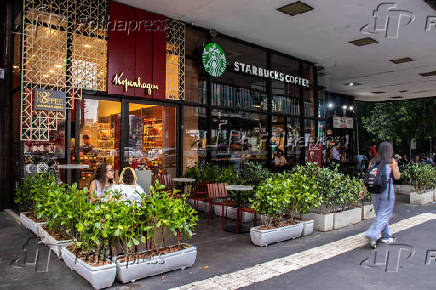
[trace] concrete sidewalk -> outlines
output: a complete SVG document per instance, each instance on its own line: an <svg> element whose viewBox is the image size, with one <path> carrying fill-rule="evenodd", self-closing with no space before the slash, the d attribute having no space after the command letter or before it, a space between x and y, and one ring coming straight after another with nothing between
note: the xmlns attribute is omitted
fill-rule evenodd
<svg viewBox="0 0 436 290"><path fill-rule="evenodd" d="M211 226L207 224L207 218L202 217L196 233L191 242L198 247L198 254L196 263L189 269L167 273L161 276L151 277L127 284L114 283L115 288L167 289L250 267L335 241L363 232L372 221L365 221L357 225L325 233L316 232L311 236L272 245L265 248L256 247L251 244L249 234L233 234L221 230L219 217L212 220ZM22 248L28 239L35 236L20 226L4 212L0 212L0 284L0 288L15 289L31 288L36 289L85 289L90 288L89 284L74 272L70 270L52 254L47 272L35 272L35 265L23 265L13 261L22 256ZM320 275L319 271L334 271L334 269L324 269L315 264L292 273L281 276L253 285L257 288L271 288L286 289L290 287L287 275L295 275L300 272L304 273L313 268L303 279L298 279L295 288L305 288L305 279L317 281L316 277L327 277ZM405 197L398 196L392 223L426 212L436 213L436 204L424 206L412 206L405 203ZM362 248L319 263L334 268L336 264L330 265L329 263L343 256L348 257L363 252L366 256L368 249ZM41 262L37 265L38 271L43 271L46 266L48 249L44 246L40 246ZM348 263L352 263L353 267L361 261L347 260L343 262L339 261L345 270L349 270ZM345 275L340 282L345 286L349 286ZM36 247L31 241L28 253L34 251ZM432 226L424 225L416 228L427 230ZM320 284L312 283L313 288L323 285L321 280ZM355 267L357 277L362 269ZM422 234L423 239L429 239L428 234ZM406 236L415 229L404 231ZM268 284L272 280L276 281L274 285Z"/></svg>

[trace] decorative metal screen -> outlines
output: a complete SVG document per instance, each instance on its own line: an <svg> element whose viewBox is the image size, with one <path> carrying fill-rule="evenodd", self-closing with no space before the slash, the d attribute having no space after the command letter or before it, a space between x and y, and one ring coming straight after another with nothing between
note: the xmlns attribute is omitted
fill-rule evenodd
<svg viewBox="0 0 436 290"><path fill-rule="evenodd" d="M166 99L184 100L185 74L185 24L176 20L168 19L167 26L167 37L166 60Z"/></svg>
<svg viewBox="0 0 436 290"><path fill-rule="evenodd" d="M65 119L65 112L36 111L33 107L33 92L34 88L62 91L66 93L66 109L74 109L74 99L81 99L83 89L106 91L106 58L107 52L106 37L107 5L106 0L86 0L81 1L65 0L24 0L23 13L21 101L21 141L48 141L51 131L57 130L58 121Z"/></svg>

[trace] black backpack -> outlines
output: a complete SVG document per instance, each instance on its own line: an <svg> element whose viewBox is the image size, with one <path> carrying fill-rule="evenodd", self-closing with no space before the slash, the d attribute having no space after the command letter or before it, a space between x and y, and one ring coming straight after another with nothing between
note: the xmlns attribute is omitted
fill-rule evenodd
<svg viewBox="0 0 436 290"><path fill-rule="evenodd" d="M372 164L365 175L364 179L364 183L368 191L369 192L375 194L379 194L383 193L386 189L389 183L387 179L386 172L386 164L383 162L381 162L377 164Z"/></svg>

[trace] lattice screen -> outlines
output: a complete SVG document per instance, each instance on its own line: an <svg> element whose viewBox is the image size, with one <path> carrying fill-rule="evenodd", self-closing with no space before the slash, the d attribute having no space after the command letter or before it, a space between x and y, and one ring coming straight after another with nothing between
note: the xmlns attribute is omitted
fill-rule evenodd
<svg viewBox="0 0 436 290"><path fill-rule="evenodd" d="M184 100L185 76L185 24L175 20L168 20L167 25L166 72L166 99Z"/></svg>
<svg viewBox="0 0 436 290"><path fill-rule="evenodd" d="M49 89L66 92L66 109L74 109L74 99L81 99L83 89L106 91L106 58L107 52L106 37L107 5L106 0L84 0L80 1L64 0L24 0L22 48L21 141L48 141L51 131L57 130L57 124L59 120L65 119L65 112L37 111L33 109L32 93L34 88Z"/></svg>

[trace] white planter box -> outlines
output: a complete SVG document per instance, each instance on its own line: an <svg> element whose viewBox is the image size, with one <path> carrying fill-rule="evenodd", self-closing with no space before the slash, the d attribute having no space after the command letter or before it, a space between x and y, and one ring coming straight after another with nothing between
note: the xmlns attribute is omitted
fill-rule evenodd
<svg viewBox="0 0 436 290"><path fill-rule="evenodd" d="M355 224L361 222L361 217L362 211L361 213L361 208L355 208L348 210L336 213L335 212L334 219L334 224L333 228L336 229Z"/></svg>
<svg viewBox="0 0 436 290"><path fill-rule="evenodd" d="M35 222L31 219L26 216L26 213L28 212L24 212L20 213L20 220L23 226L27 229L28 229L34 233L35 233L36 236L39 236L39 231L38 233L39 227L40 226L45 225L45 222L37 223Z"/></svg>
<svg viewBox="0 0 436 290"><path fill-rule="evenodd" d="M117 260L117 279L123 283L132 282L145 277L152 276L171 271L181 269L183 270L188 267L192 266L196 259L197 251L197 247L191 247L172 253L165 254L160 256L153 257L150 259L144 259L137 261L130 261L128 265L127 262L119 263Z"/></svg>
<svg viewBox="0 0 436 290"><path fill-rule="evenodd" d="M43 229L41 225L40 225L38 230L42 242L46 245L61 259L62 259L62 255L61 248L64 247L69 246L73 243L72 242L71 240L63 240L59 241L52 237L48 232Z"/></svg>
<svg viewBox="0 0 436 290"><path fill-rule="evenodd" d="M396 191L394 191L398 194L405 195L410 195L410 193L414 191L414 189L412 185L396 185Z"/></svg>
<svg viewBox="0 0 436 290"><path fill-rule="evenodd" d="M410 195L410 204L417 205L422 205L433 202L434 191L432 189L431 191L427 191L422 193L411 192Z"/></svg>
<svg viewBox="0 0 436 290"><path fill-rule="evenodd" d="M196 201L192 199L188 198L187 201L193 208L200 212L208 212L209 208L209 206L208 202L200 201ZM196 208L195 206L196 203Z"/></svg>
<svg viewBox="0 0 436 290"><path fill-rule="evenodd" d="M303 227L302 236L307 236L312 234L313 233L314 225L314 220L303 220L302 222L304 226Z"/></svg>
<svg viewBox="0 0 436 290"><path fill-rule="evenodd" d="M318 231L328 231L333 230L334 222L334 213L324 214L313 213L303 214L303 218L311 220L315 221L314 222L314 229Z"/></svg>
<svg viewBox="0 0 436 290"><path fill-rule="evenodd" d="M114 281L116 274L116 264L112 263L96 267L89 264L78 258L65 247L61 248L63 258L65 263L70 269L74 270L91 284L93 288L98 289L109 287L111 287Z"/></svg>
<svg viewBox="0 0 436 290"><path fill-rule="evenodd" d="M226 214L226 218L234 220L236 220L237 216L237 208L226 206L224 206L224 213ZM244 223L248 223L253 221L254 219L254 213L240 212L240 220ZM218 216L222 217L222 206L220 205L214 205L214 213Z"/></svg>
<svg viewBox="0 0 436 290"><path fill-rule="evenodd" d="M373 204L366 204L368 205L364 205L361 209L362 209L362 214L361 219L364 220L374 218L376 217L376 213Z"/></svg>
<svg viewBox="0 0 436 290"><path fill-rule="evenodd" d="M250 230L250 235L252 243L258 246L264 247L276 242L279 242L295 238L301 236L304 226L303 222L298 224L286 226L278 228L271 229L265 230L258 229L263 226L253 227Z"/></svg>

